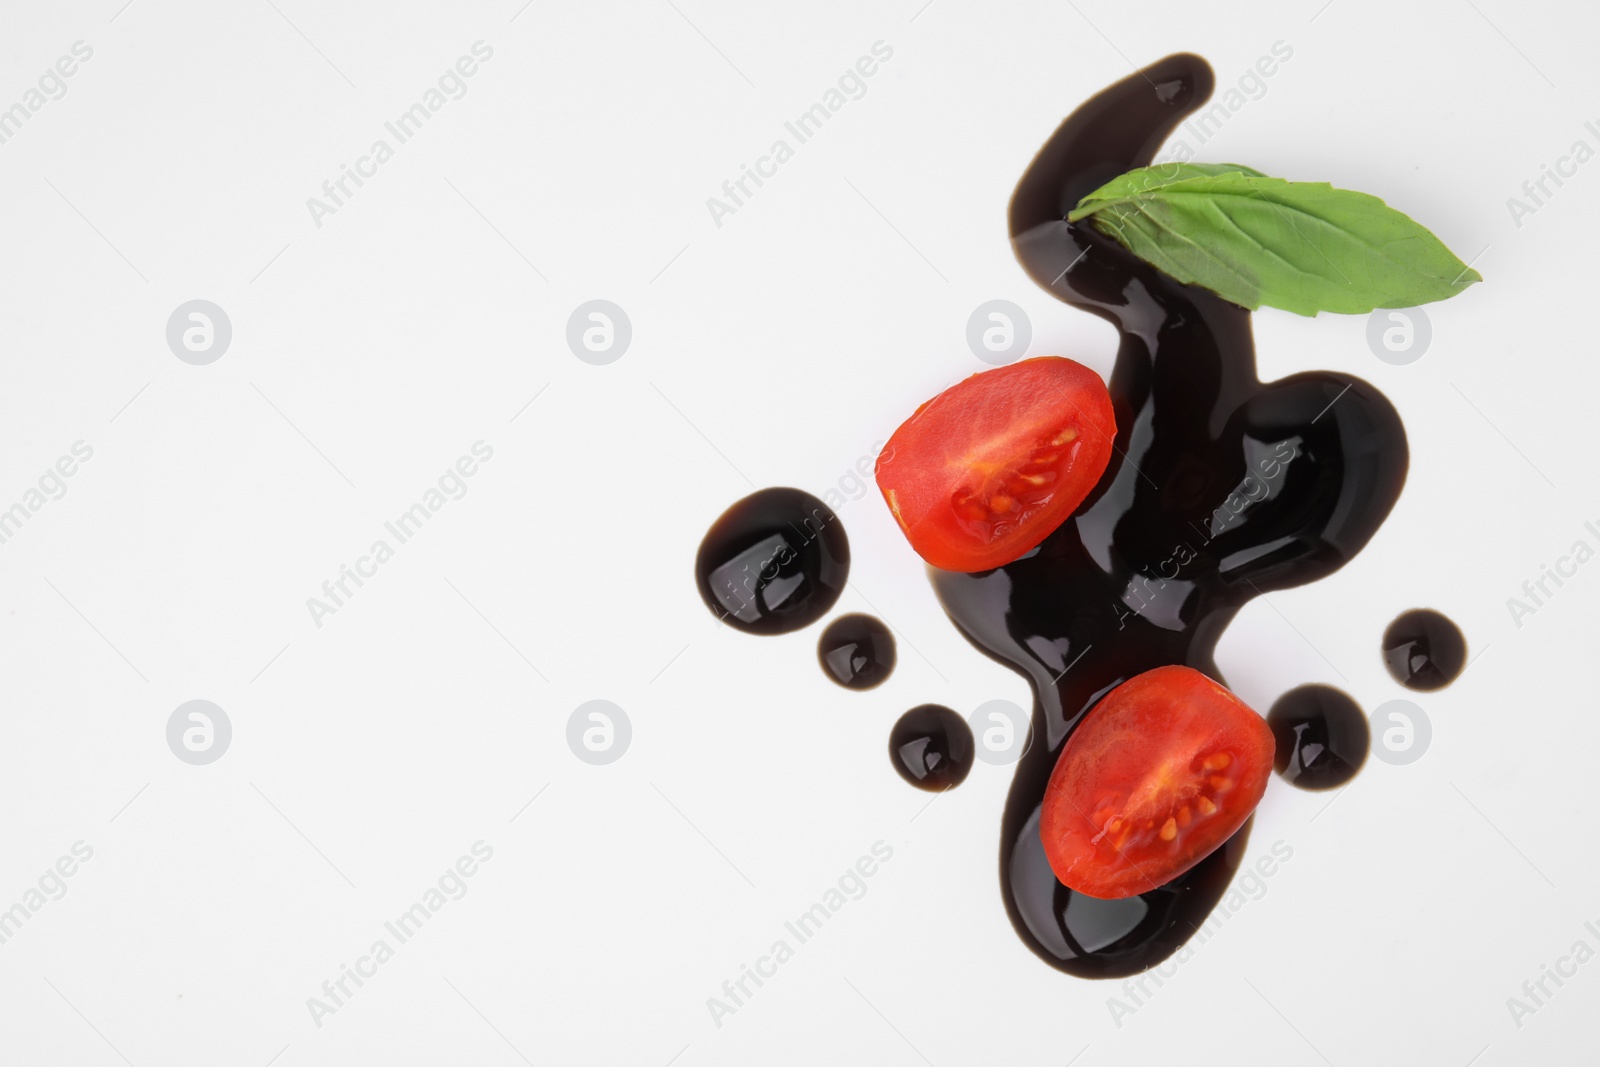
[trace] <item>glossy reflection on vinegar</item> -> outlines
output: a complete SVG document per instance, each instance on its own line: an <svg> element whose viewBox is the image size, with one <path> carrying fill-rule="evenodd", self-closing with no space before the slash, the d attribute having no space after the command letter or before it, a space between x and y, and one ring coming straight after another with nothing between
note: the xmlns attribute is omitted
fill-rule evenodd
<svg viewBox="0 0 1600 1067"><path fill-rule="evenodd" d="M1402 614L1389 625L1383 637L1384 660L1391 676L1408 688L1420 691L1433 691L1449 685L1464 670L1468 658L1465 638L1458 626L1442 613L1429 609L1415 609Z"/></svg>
<svg viewBox="0 0 1600 1067"><path fill-rule="evenodd" d="M942 792L963 782L973 765L974 741L970 727L964 719L948 707L930 704L919 706L908 711L896 722L890 734L889 749L892 764L906 781L920 789Z"/></svg>
<svg viewBox="0 0 1600 1067"><path fill-rule="evenodd" d="M1363 766L1370 747L1370 731L1366 714L1349 695L1326 685L1306 685L1288 691L1274 703L1267 717L1276 744L1275 771L1296 787L1313 790L1332 789L1348 783Z"/></svg>
<svg viewBox="0 0 1600 1067"><path fill-rule="evenodd" d="M707 607L724 623L747 632L768 635L796 631L823 617L833 606L846 585L850 560L848 540L836 514L819 499L795 488L768 488L742 498L717 519L703 538L695 564L697 586Z"/></svg>
<svg viewBox="0 0 1600 1067"><path fill-rule="evenodd" d="M860 690L871 689L883 683L893 671L897 660L896 646L889 628L876 618L861 614L849 614L836 619L825 628L818 644L818 658L826 676L845 688Z"/></svg>

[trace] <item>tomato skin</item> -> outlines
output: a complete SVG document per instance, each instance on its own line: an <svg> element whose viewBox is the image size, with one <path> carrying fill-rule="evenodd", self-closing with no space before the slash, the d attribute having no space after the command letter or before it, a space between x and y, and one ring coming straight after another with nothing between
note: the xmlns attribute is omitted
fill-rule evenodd
<svg viewBox="0 0 1600 1067"><path fill-rule="evenodd" d="M1058 528L1094 489L1110 460L1117 425L1109 393L1097 373L1067 358L1046 355L973 375L925 403L894 432L876 462L876 480L893 515L913 547L930 565L950 571L972 572L992 569L1021 557Z"/></svg>
<svg viewBox="0 0 1600 1067"><path fill-rule="evenodd" d="M1046 790L1039 828L1046 856L1058 880L1073 890L1102 899L1124 899L1154 889L1187 871L1230 838L1256 809L1272 771L1275 743L1266 721L1221 685L1190 667L1168 666L1145 672L1116 687L1090 710L1063 747Z"/></svg>

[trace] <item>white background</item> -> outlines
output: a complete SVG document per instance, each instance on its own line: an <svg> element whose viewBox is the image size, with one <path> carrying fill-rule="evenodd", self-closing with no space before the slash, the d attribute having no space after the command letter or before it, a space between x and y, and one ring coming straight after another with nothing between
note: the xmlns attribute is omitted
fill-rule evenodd
<svg viewBox="0 0 1600 1067"><path fill-rule="evenodd" d="M1600 963L1588 964L1518 1029L1505 1002L1600 920L1590 755L1600 738L1592 686L1600 563L1591 563L1518 628L1505 602L1600 519L1593 455L1593 270L1600 162L1592 162L1518 228L1505 202L1600 119L1591 70L1598 17L1574 3L1114 3L827 2L771 7L705 0L309 4L306 0L6 2L0 20L0 108L10 106L79 39L95 55L0 151L0 507L10 507L79 439L95 454L0 550L0 909L82 839L95 854L0 950L0 1062L36 1064L845 1063L1222 1063L1587 1063ZM1404 415L1413 462L1401 502L1366 552L1333 578L1247 607L1218 654L1231 685L1258 709L1305 681L1338 684L1368 708L1405 694L1382 669L1378 637L1399 610L1432 605L1461 622L1477 660L1452 688L1415 698L1434 722L1432 749L1405 768L1373 762L1335 802L1273 782L1258 815L1251 854L1285 841L1294 858L1135 1014L1112 1021L1113 985L1066 978L1029 955L1005 921L994 865L1008 769L984 765L932 806L890 770L885 735L906 706L1029 700L1024 684L957 636L875 494L841 510L856 558L844 609L877 610L902 633L900 669L879 691L851 694L821 676L812 631L761 641L714 625L695 592L690 563L705 525L753 486L832 487L921 400L983 365L966 349L965 319L984 300L1013 299L1033 317L1033 347L1110 371L1114 331L1039 292L1011 259L1004 206L1031 154L1069 110L1136 64L1192 49L1230 86L1279 40L1294 55L1197 157L1376 193L1431 227L1488 281L1430 312L1435 339L1419 363L1389 367L1367 350L1364 318L1256 315L1262 377L1324 367L1366 376ZM705 1005L880 838L895 858L736 1015L715 1026ZM480 439L495 456L347 605L316 627L305 604ZM495 852L452 903L319 1028L306 1004L479 839ZM881 39L894 58L738 212L716 227L704 204ZM305 205L479 39L494 57L320 229ZM571 709L595 697L617 701L633 720L633 747L610 767L581 764L564 742ZM587 366L565 346L567 316L592 297L625 307L635 339L616 364ZM235 339L211 366L180 363L164 340L168 314L194 297L226 308ZM220 762L194 768L167 749L168 715L196 697L226 708L235 737Z"/></svg>

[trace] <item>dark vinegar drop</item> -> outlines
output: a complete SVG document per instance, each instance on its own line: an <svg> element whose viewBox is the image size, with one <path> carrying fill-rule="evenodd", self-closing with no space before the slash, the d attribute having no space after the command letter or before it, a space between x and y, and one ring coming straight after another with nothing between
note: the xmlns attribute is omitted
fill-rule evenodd
<svg viewBox="0 0 1600 1067"><path fill-rule="evenodd" d="M931 791L942 791L960 784L966 777L971 767L974 751L974 740L969 726L956 712L944 706L930 704L916 707L902 715L891 731L889 749L892 762L902 777L916 787Z"/></svg>
<svg viewBox="0 0 1600 1067"><path fill-rule="evenodd" d="M1390 674L1403 685L1413 690L1428 691L1440 689L1454 681L1464 669L1467 659L1466 641L1460 629L1445 615L1429 609L1416 609L1404 613L1395 619L1385 631L1383 642L1384 659Z"/></svg>
<svg viewBox="0 0 1600 1067"><path fill-rule="evenodd" d="M890 630L879 619L863 614L852 614L840 617L828 625L819 640L818 657L826 675L840 685L855 690L871 689L886 680L894 669L897 659L895 643Z"/></svg>
<svg viewBox="0 0 1600 1067"><path fill-rule="evenodd" d="M1350 781L1363 765L1369 749L1370 733L1366 716L1354 700L1340 690L1324 685L1303 685L1286 693L1273 705L1266 719L1276 741L1275 770L1287 781L1302 789L1321 790L1336 788Z"/></svg>
<svg viewBox="0 0 1600 1067"><path fill-rule="evenodd" d="M703 539L696 560L696 582L706 606L722 621L745 632L768 635L792 632L820 619L834 606L847 581L850 558L848 541L838 517L820 499L793 488L767 488L741 499L715 521Z"/></svg>

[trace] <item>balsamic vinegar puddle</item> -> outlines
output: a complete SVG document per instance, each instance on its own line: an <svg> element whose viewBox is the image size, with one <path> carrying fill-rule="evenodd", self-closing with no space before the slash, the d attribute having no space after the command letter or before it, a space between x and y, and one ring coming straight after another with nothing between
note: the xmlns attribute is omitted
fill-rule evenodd
<svg viewBox="0 0 1600 1067"><path fill-rule="evenodd" d="M951 621L980 651L1024 675L1035 694L1031 740L1017 765L1002 819L999 870L1004 904L1018 937L1049 965L1081 977L1120 978L1151 968L1174 954L1206 922L1244 857L1251 821L1190 872L1142 896L1109 902L1078 894L1058 882L1046 861L1038 827L1045 786L1066 739L1099 697L1135 675L1168 664L1185 664L1223 681L1213 658L1217 641L1241 606L1257 595L1304 584L1336 571L1365 545L1391 510L1405 480L1408 458L1404 428L1390 403L1372 386L1348 375L1309 371L1264 384L1257 379L1249 311L1161 274L1094 230L1064 221L1080 197L1117 175L1147 164L1172 131L1210 97L1215 79L1204 60L1180 53L1139 71L1092 98L1062 123L1023 175L1009 208L1013 250L1028 275L1059 300L1108 320L1121 335L1110 387L1119 426L1112 460L1096 489L1068 522L1022 559L982 574L929 571L934 590ZM758 635L791 632L823 617L836 603L848 573L849 548L838 518L815 498L794 489L768 489L737 502L709 530L696 562L697 583L709 608L731 625ZM947 708L923 705L905 714L891 732L891 757L912 784L965 776L972 739L966 724ZM1297 753L1309 786L1329 756L1353 763L1354 743L1336 729L1341 711L1301 722Z"/></svg>
<svg viewBox="0 0 1600 1067"><path fill-rule="evenodd" d="M1164 276L1092 229L1063 221L1080 197L1119 174L1148 164L1171 132L1210 97L1215 81L1207 63L1192 55L1174 55L1126 78L1087 102L1062 123L1021 178L1009 210L1014 251L1028 275L1058 299L1110 321L1121 337L1110 385L1119 428L1112 463L1079 512L1027 557L982 575L930 572L935 591L954 623L980 650L1024 675L1034 692L1033 743L1018 763L1002 821L1000 874L1007 911L1022 941L1053 967L1084 977L1124 977L1168 959L1202 925L1228 886L1245 851L1250 823L1195 868L1159 889L1128 900L1103 901L1076 893L1057 882L1045 859L1037 827L1046 783L1063 745L1086 711L1106 692L1137 674L1167 664L1188 665L1223 681L1213 658L1217 640L1241 606L1256 595L1304 584L1334 572L1366 544L1393 506L1405 479L1408 453L1402 423L1382 393L1357 378L1329 372L1300 373L1266 384L1257 379L1249 311Z"/></svg>

